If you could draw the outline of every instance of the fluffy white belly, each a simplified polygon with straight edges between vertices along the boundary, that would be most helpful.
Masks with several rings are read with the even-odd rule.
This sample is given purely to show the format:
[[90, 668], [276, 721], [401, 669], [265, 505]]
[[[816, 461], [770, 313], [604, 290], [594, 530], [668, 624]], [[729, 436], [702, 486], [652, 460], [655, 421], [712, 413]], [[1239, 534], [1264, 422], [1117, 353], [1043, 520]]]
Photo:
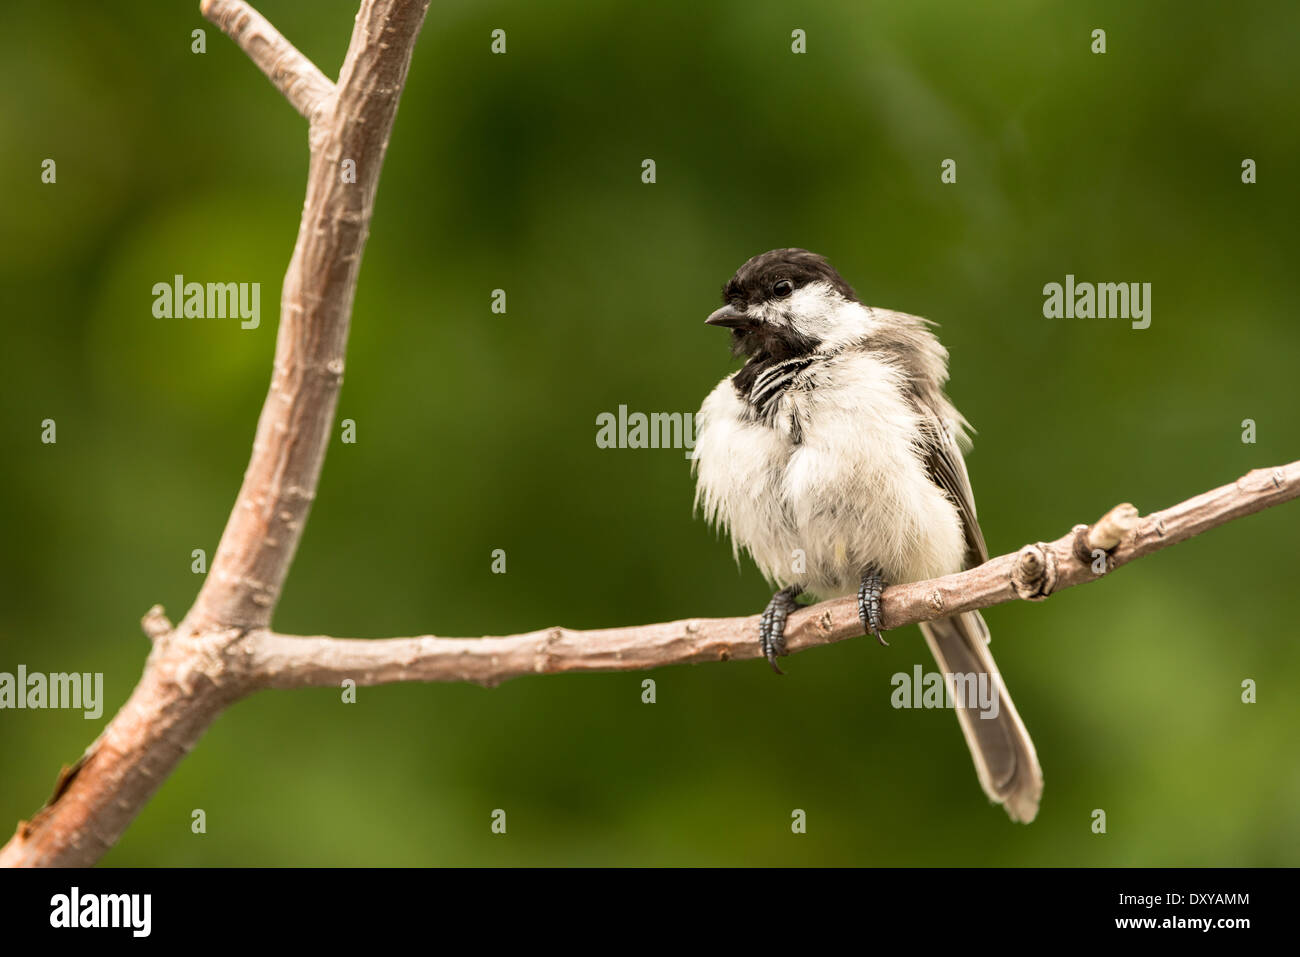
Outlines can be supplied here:
[[874, 564], [888, 583], [915, 581], [960, 570], [966, 545], [956, 508], [930, 480], [921, 455], [912, 440], [920, 431], [915, 411], [904, 396], [899, 372], [872, 352], [844, 353], [816, 364], [804, 374], [815, 377], [812, 389], [789, 388], [769, 422], [746, 416], [747, 407], [727, 378], [707, 397], [700, 412], [696, 437], [697, 501], [708, 520], [729, 530], [734, 548], [748, 551], [765, 576], [776, 585], [797, 584], [825, 598], [855, 592], [865, 569]]

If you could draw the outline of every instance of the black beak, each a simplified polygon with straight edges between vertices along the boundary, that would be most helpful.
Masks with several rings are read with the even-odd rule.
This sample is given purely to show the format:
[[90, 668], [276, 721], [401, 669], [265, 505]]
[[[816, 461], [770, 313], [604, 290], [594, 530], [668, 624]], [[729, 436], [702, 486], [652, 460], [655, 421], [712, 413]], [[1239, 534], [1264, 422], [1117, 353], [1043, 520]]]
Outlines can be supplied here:
[[706, 319], [706, 324], [727, 328], [754, 328], [756, 324], [752, 317], [748, 317], [744, 312], [735, 308], [732, 304], [727, 304], [710, 314]]

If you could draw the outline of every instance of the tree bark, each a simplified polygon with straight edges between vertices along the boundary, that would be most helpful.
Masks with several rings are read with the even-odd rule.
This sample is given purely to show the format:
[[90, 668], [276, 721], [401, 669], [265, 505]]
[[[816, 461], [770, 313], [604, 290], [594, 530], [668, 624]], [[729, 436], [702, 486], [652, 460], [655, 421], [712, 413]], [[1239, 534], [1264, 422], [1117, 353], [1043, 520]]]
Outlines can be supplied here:
[[[243, 484], [199, 595], [180, 626], [172, 630], [159, 613], [147, 616], [146, 629], [155, 642], [142, 679], [123, 708], [73, 767], [63, 771], [50, 802], [0, 850], [0, 865], [77, 865], [95, 862], [116, 839], [224, 707], [254, 687], [244, 667], [247, 651], [240, 642], [249, 629], [267, 627], [316, 493], [343, 375], [344, 355], [355, 288], [386, 147], [428, 0], [363, 0], [337, 85], [331, 82], [243, 0], [203, 0], [202, 14], [230, 34], [309, 122], [310, 164], [306, 198], [297, 241], [284, 281], [273, 373]], [[343, 176], [342, 161], [355, 161], [355, 183]]]

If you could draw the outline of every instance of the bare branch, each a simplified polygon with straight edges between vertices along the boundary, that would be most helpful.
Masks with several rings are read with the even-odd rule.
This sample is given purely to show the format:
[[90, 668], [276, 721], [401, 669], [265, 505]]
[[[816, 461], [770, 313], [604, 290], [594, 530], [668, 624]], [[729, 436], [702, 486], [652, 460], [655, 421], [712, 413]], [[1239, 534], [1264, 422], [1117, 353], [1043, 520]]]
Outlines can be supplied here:
[[[235, 505], [198, 598], [180, 628], [197, 631], [228, 625], [247, 628], [268, 626], [317, 490], [342, 380], [352, 304], [380, 172], [397, 106], [428, 0], [363, 0], [334, 99], [313, 132], [307, 194], [295, 249], [283, 283], [280, 322], [271, 384], [258, 424], [252, 455]], [[344, 159], [355, 162], [355, 182], [340, 173]]]
[[[758, 616], [722, 619], [690, 619], [660, 624], [582, 631], [557, 627], [515, 636], [472, 639], [424, 637], [375, 640], [294, 637], [259, 631], [248, 636], [249, 668], [263, 687], [337, 686], [346, 678], [367, 685], [406, 681], [469, 681], [491, 686], [525, 674], [638, 670], [674, 664], [761, 658], [757, 640]], [[893, 628], [1018, 599], [1039, 600], [1064, 588], [1097, 580], [1113, 569], [1229, 521], [1300, 496], [1300, 461], [1284, 467], [1254, 471], [1237, 481], [1141, 519], [1133, 505], [1118, 505], [1092, 526], [1079, 526], [1054, 542], [1032, 544], [960, 574], [887, 588], [882, 597], [885, 626]], [[854, 598], [826, 601], [791, 615], [785, 640], [791, 653], [863, 635]]]
[[[186, 618], [173, 631], [159, 608], [150, 612], [142, 623], [154, 646], [141, 680], [126, 703], [80, 760], [62, 775], [50, 802], [0, 850], [0, 866], [75, 866], [93, 863], [117, 838], [225, 706], [257, 686], [246, 670], [242, 640], [249, 628], [267, 626], [317, 489], [343, 374], [343, 361], [356, 282], [385, 151], [428, 0], [362, 0], [337, 90], [263, 18], [240, 0], [203, 0], [202, 11], [237, 41], [298, 109], [311, 119], [311, 158], [306, 199], [295, 249], [284, 281], [273, 374], [240, 492], [202, 589]], [[344, 158], [355, 162], [355, 183], [339, 174]]]
[[243, 0], [202, 0], [200, 13], [237, 43], [298, 111], [309, 120], [313, 120], [334, 91], [334, 84], [306, 57], [302, 54], [265, 18]]

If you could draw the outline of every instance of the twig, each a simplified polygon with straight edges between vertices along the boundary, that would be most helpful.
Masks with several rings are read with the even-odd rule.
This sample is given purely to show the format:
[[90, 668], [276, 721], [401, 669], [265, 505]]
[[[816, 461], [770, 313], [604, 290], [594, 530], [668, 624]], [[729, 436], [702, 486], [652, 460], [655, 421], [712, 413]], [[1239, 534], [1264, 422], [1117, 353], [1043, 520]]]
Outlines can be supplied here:
[[[346, 678], [367, 685], [406, 681], [468, 681], [490, 686], [521, 675], [650, 669], [675, 664], [759, 658], [758, 615], [744, 618], [688, 619], [667, 623], [584, 631], [556, 627], [515, 636], [468, 639], [423, 637], [371, 640], [287, 636], [266, 631], [248, 635], [248, 665], [262, 688], [337, 686]], [[1300, 461], [1281, 468], [1254, 471], [1237, 481], [1141, 519], [1133, 505], [1118, 505], [1092, 526], [1080, 526], [1053, 542], [1032, 544], [960, 574], [887, 588], [882, 597], [885, 626], [893, 628], [1018, 599], [1039, 600], [1062, 589], [1095, 580], [1116, 568], [1231, 520], [1300, 496]], [[827, 601], [791, 615], [785, 635], [791, 653], [863, 635], [854, 598]]]
[[312, 121], [316, 117], [334, 91], [334, 84], [306, 57], [278, 32], [268, 20], [242, 0], [203, 0], [200, 7], [203, 16], [217, 26], [238, 45], [302, 115]]

